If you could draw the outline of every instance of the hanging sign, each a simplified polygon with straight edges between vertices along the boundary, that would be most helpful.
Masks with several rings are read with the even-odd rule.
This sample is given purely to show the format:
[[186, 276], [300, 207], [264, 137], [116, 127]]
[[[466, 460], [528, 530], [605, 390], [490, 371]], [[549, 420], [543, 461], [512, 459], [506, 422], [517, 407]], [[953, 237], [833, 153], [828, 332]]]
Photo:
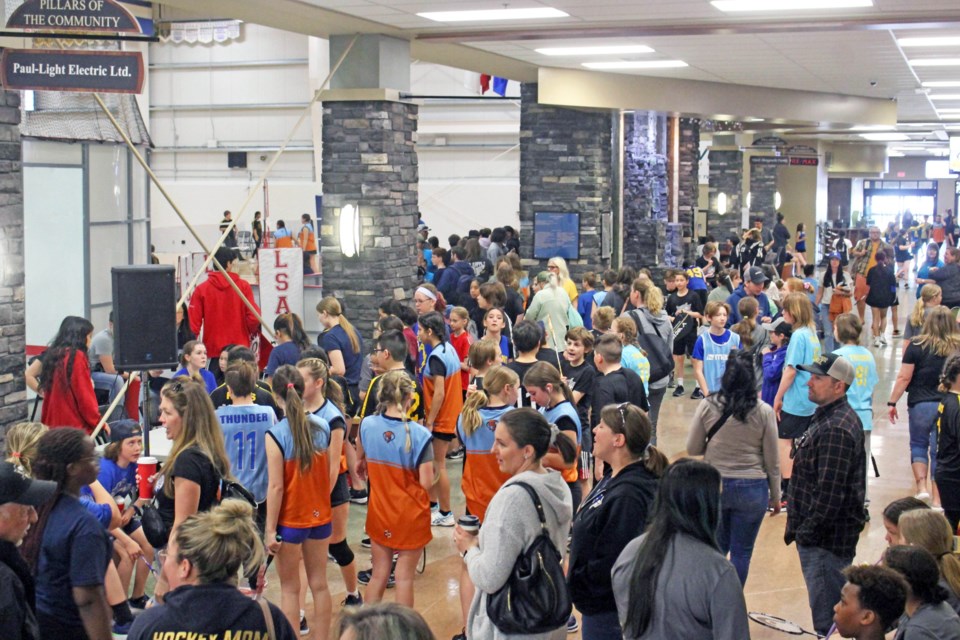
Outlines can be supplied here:
[[71, 33], [81, 32], [142, 33], [141, 26], [133, 15], [115, 0], [27, 0], [14, 11], [7, 22], [6, 27], [10, 29], [38, 30]]
[[287, 313], [296, 313], [303, 319], [303, 251], [298, 248], [266, 249], [262, 248], [258, 251], [259, 273], [259, 286], [261, 314], [267, 325], [272, 325], [277, 316]]
[[120, 93], [140, 93], [144, 82], [144, 67], [141, 52], [113, 51], [89, 51], [19, 50], [5, 49], [0, 60], [0, 81], [6, 90], [33, 90]]
[[787, 146], [787, 142], [782, 138], [774, 136], [765, 136], [756, 139], [752, 144], [753, 147], [769, 147], [778, 148]]

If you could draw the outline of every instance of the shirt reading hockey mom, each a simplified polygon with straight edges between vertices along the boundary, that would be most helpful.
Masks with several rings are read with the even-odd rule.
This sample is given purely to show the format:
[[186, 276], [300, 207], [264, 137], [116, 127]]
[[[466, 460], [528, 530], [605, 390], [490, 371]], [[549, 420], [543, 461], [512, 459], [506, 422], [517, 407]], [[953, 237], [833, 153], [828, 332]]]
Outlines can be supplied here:
[[37, 90], [116, 93], [141, 93], [144, 80], [144, 68], [142, 56], [139, 52], [123, 51], [77, 51], [19, 50], [5, 49], [0, 60], [0, 81], [7, 90]]

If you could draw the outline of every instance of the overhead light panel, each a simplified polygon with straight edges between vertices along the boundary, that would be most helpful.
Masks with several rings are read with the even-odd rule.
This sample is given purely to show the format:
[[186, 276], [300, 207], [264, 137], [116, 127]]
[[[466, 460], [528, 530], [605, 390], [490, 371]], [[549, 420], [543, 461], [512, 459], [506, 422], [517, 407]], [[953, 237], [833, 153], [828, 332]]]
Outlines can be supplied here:
[[716, 8], [725, 12], [753, 12], [796, 11], [873, 7], [873, 0], [714, 0], [710, 3]]
[[863, 139], [870, 141], [882, 142], [899, 141], [906, 141], [910, 139], [906, 134], [893, 132], [887, 133], [863, 133], [859, 134]]
[[960, 58], [922, 58], [918, 59], [910, 60], [907, 62], [914, 67], [931, 67], [954, 66], [960, 66]]
[[960, 87], [960, 80], [953, 80], [949, 81], [936, 81], [922, 82], [922, 86], [929, 88], [943, 88]]
[[620, 61], [592, 62], [582, 63], [583, 67], [596, 70], [619, 70], [642, 69], [652, 69], [675, 68], [687, 67], [689, 65], [681, 60], [652, 60], [650, 61]]
[[935, 94], [927, 96], [932, 100], [960, 100], [960, 94]]
[[523, 20], [570, 17], [568, 13], [551, 7], [531, 7], [529, 8], [511, 8], [499, 9], [429, 12], [417, 13], [418, 16], [438, 22], [470, 22], [516, 20]]
[[911, 38], [903, 38], [896, 40], [901, 47], [927, 47], [950, 46], [960, 46], [960, 37], [913, 37]]
[[655, 51], [651, 47], [643, 45], [613, 45], [609, 46], [558, 47], [550, 48], [542, 48], [534, 50], [540, 54], [550, 56], [602, 55], [633, 54], [639, 54], [652, 53]]

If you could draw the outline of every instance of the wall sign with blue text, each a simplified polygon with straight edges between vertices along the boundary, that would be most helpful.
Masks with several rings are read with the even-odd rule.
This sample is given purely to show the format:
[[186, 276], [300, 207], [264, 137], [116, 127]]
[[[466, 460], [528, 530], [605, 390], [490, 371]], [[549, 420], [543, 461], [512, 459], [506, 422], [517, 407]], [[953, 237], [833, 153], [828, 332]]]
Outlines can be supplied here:
[[541, 259], [547, 259], [555, 257], [561, 257], [567, 260], [574, 260], [579, 259], [580, 216], [576, 213], [535, 213], [534, 224], [534, 258]]

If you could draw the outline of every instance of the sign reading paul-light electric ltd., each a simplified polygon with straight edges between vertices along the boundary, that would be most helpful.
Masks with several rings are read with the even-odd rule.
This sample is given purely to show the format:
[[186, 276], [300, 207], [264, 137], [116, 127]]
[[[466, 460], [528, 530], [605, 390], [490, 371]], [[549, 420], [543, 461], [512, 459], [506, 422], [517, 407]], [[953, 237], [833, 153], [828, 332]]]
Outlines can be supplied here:
[[39, 30], [61, 32], [90, 32], [143, 33], [139, 23], [127, 9], [114, 0], [27, 0], [12, 13], [6, 25], [8, 29]]
[[108, 52], [78, 51], [16, 50], [4, 50], [0, 62], [0, 81], [7, 90], [33, 90], [118, 93], [141, 93], [144, 78], [143, 60], [139, 52], [112, 51]]

